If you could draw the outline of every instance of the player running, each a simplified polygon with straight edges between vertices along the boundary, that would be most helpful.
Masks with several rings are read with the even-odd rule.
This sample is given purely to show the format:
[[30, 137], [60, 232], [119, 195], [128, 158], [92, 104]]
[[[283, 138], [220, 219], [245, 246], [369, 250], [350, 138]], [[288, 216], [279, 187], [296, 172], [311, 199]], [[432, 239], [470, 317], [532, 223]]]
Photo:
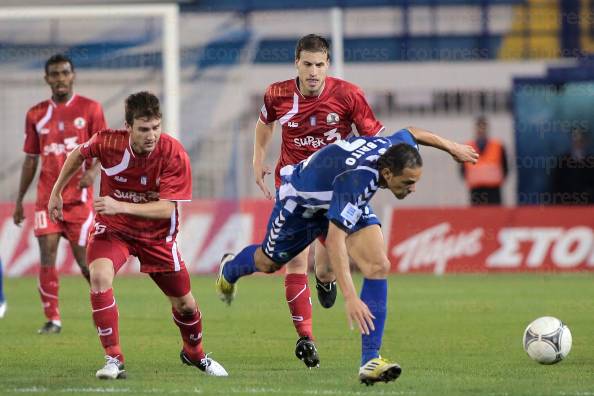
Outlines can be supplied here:
[[[311, 34], [301, 38], [297, 43], [295, 51], [295, 65], [298, 77], [270, 85], [265, 92], [264, 101], [255, 130], [253, 166], [257, 184], [268, 199], [274, 198], [264, 183], [264, 176], [270, 172], [264, 162], [275, 124], [280, 124], [282, 140], [280, 156], [275, 171], [275, 187], [281, 187], [280, 169], [287, 165], [296, 164], [327, 145], [352, 135], [351, 124], [355, 125], [357, 133], [362, 136], [374, 136], [385, 129], [375, 117], [360, 88], [346, 81], [327, 76], [330, 60], [330, 50], [328, 42], [321, 36]], [[286, 263], [285, 294], [295, 328], [299, 336], [294, 354], [309, 367], [319, 366], [319, 359], [313, 339], [311, 301], [307, 275], [309, 248], [305, 248], [302, 252]], [[329, 268], [328, 256], [323, 244], [315, 242], [315, 268], [318, 299], [322, 307], [331, 308], [336, 298], [336, 284], [334, 275]]]
[[[218, 290], [225, 295], [233, 295], [238, 278], [257, 272], [273, 273], [302, 251], [319, 236], [324, 236], [329, 259], [344, 297], [348, 321], [357, 325], [362, 334], [362, 353], [358, 379], [365, 384], [394, 380], [402, 373], [399, 365], [379, 356], [386, 316], [387, 276], [390, 269], [378, 220], [368, 204], [378, 188], [387, 188], [400, 200], [415, 191], [415, 186], [421, 176], [422, 161], [416, 143], [432, 146], [447, 152], [456, 160], [462, 162], [476, 162], [478, 155], [471, 147], [458, 144], [423, 130], [410, 127], [387, 137], [355, 137], [326, 147], [294, 166], [289, 165], [281, 169], [281, 186], [277, 192], [276, 203], [269, 220], [267, 233], [262, 244], [248, 246], [234, 257], [226, 255], [222, 261], [217, 282]], [[364, 278], [359, 299], [349, 269], [349, 255], [359, 268]]]
[[82, 162], [63, 192], [64, 207], [62, 220], [55, 222], [48, 217], [47, 208], [50, 192], [69, 153], [99, 130], [105, 129], [106, 125], [101, 105], [97, 102], [74, 93], [73, 89], [76, 75], [72, 61], [64, 55], [58, 54], [49, 58], [45, 65], [45, 81], [51, 87], [52, 97], [34, 106], [27, 112], [25, 127], [25, 141], [23, 150], [26, 154], [21, 173], [19, 190], [13, 215], [14, 224], [20, 225], [25, 218], [22, 201], [35, 175], [40, 157], [41, 157], [41, 171], [38, 183], [34, 219], [34, 233], [38, 240], [40, 252], [40, 267], [38, 288], [47, 322], [38, 330], [38, 334], [51, 334], [60, 333], [62, 324], [59, 308], [59, 282], [56, 266], [56, 258], [58, 245], [61, 235], [68, 240], [77, 263], [84, 277], [89, 281], [89, 273], [85, 257], [85, 250], [89, 228], [92, 222], [93, 181], [97, 173], [97, 164], [89, 160]]
[[140, 271], [148, 274], [171, 302], [174, 323], [179, 327], [183, 343], [180, 359], [184, 364], [192, 365], [211, 376], [228, 376], [227, 372], [219, 363], [204, 354], [202, 342], [202, 315], [191, 292], [190, 278], [176, 244], [179, 222], [177, 204], [192, 199], [192, 179], [189, 159], [181, 144], [169, 135], [161, 133], [161, 113], [158, 98], [149, 92], [140, 92], [127, 97], [125, 108], [126, 130], [105, 130], [98, 133], [89, 141], [75, 149], [68, 158], [52, 191], [48, 207], [52, 219], [61, 219], [63, 215], [61, 193], [80, 164], [91, 158], [97, 158], [101, 164], [101, 195], [94, 203], [96, 214], [87, 250], [90, 271], [92, 316], [106, 356], [106, 365], [95, 373], [99, 379], [125, 378], [124, 357], [120, 346], [118, 310], [112, 286], [115, 275], [132, 254], [140, 260]]

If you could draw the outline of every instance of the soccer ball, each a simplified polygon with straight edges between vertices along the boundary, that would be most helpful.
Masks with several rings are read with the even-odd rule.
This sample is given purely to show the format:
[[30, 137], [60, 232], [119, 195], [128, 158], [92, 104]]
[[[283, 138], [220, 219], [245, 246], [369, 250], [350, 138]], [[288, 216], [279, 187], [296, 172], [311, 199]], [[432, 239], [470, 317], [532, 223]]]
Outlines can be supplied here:
[[572, 342], [572, 336], [568, 327], [561, 321], [555, 317], [545, 316], [537, 319], [530, 323], [524, 332], [523, 339], [523, 345], [524, 349], [531, 358], [541, 364], [554, 364], [564, 359], [570, 353]]

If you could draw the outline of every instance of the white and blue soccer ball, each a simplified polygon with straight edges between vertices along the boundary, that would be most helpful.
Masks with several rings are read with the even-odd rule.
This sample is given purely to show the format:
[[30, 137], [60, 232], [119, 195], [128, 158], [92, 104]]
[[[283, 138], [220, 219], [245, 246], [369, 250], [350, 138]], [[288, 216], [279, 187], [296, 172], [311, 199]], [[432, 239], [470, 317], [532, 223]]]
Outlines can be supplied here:
[[541, 364], [553, 364], [562, 360], [569, 354], [572, 344], [572, 336], [568, 327], [560, 320], [554, 317], [547, 316], [536, 319], [528, 325], [524, 332], [523, 339], [523, 345], [524, 349], [531, 358]]

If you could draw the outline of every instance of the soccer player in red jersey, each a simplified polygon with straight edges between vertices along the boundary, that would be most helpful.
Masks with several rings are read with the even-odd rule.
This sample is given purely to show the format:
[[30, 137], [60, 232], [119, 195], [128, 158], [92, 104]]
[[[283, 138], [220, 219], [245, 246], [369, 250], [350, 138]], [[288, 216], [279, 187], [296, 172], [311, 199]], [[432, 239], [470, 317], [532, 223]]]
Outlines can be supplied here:
[[161, 113], [158, 98], [147, 91], [130, 95], [126, 100], [125, 112], [126, 130], [102, 130], [70, 154], [54, 187], [49, 201], [48, 210], [52, 219], [61, 219], [63, 215], [62, 193], [69, 180], [83, 162], [96, 157], [101, 163], [101, 184], [100, 197], [95, 200], [94, 207], [96, 214], [88, 245], [87, 254], [90, 270], [92, 315], [106, 356], [106, 365], [95, 373], [99, 379], [125, 378], [124, 357], [119, 343], [118, 310], [112, 287], [114, 276], [132, 254], [140, 260], [141, 271], [148, 274], [171, 302], [174, 323], [179, 327], [184, 346], [179, 356], [183, 363], [194, 366], [211, 376], [227, 376], [227, 372], [219, 363], [205, 355], [202, 344], [202, 315], [191, 292], [190, 279], [176, 243], [179, 223], [178, 202], [190, 201], [192, 197], [192, 184], [190, 162], [187, 154], [180, 143], [169, 135], [161, 133]]
[[[280, 157], [275, 170], [275, 185], [278, 190], [280, 183], [280, 169], [287, 165], [295, 164], [305, 159], [319, 149], [353, 134], [352, 123], [356, 128], [356, 134], [363, 136], [374, 136], [384, 130], [383, 125], [378, 121], [359, 87], [347, 81], [327, 76], [330, 60], [330, 50], [327, 40], [317, 35], [311, 34], [301, 38], [296, 45], [295, 62], [297, 77], [270, 85], [265, 92], [264, 101], [255, 130], [253, 166], [257, 184], [268, 199], [274, 198], [262, 179], [271, 172], [264, 162], [276, 121], [280, 124], [282, 140]], [[307, 275], [309, 248], [305, 250], [286, 264], [285, 293], [295, 328], [300, 338], [297, 342], [295, 353], [309, 367], [316, 367], [319, 363], [312, 332], [312, 310]], [[318, 298], [323, 307], [330, 308], [334, 303], [336, 296], [336, 284], [324, 246], [318, 240], [315, 244], [315, 267]]]
[[75, 78], [74, 65], [69, 58], [60, 53], [49, 58], [45, 65], [45, 81], [51, 87], [52, 97], [32, 107], [26, 114], [24, 151], [26, 156], [22, 168], [19, 190], [13, 215], [14, 224], [20, 225], [25, 217], [22, 201], [35, 175], [40, 157], [41, 157], [41, 171], [37, 188], [34, 221], [34, 233], [39, 242], [41, 264], [38, 288], [47, 321], [38, 332], [42, 334], [60, 333], [62, 325], [58, 302], [59, 282], [55, 264], [59, 240], [61, 236], [68, 239], [74, 256], [84, 277], [89, 281], [89, 273], [85, 257], [85, 250], [89, 228], [92, 222], [92, 214], [93, 181], [97, 172], [97, 165], [90, 160], [84, 161], [76, 171], [73, 178], [65, 188], [63, 196], [64, 202], [63, 220], [56, 222], [50, 220], [47, 211], [47, 206], [51, 190], [69, 153], [80, 144], [88, 140], [95, 132], [107, 128], [101, 105], [97, 102], [74, 93], [73, 89]]

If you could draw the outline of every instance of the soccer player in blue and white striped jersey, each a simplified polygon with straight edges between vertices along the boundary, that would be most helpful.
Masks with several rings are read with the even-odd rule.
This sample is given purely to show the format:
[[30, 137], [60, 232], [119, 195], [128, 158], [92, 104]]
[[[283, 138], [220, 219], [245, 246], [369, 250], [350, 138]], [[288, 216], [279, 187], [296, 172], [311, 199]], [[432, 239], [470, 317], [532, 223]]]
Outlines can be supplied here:
[[[349, 322], [357, 326], [362, 334], [362, 353], [359, 379], [366, 384], [393, 381], [402, 373], [399, 365], [379, 356], [386, 316], [387, 276], [390, 269], [390, 263], [386, 254], [379, 221], [369, 205], [370, 200], [379, 188], [389, 189], [399, 200], [413, 192], [422, 172], [422, 163], [418, 144], [432, 146], [447, 152], [458, 162], [476, 162], [478, 155], [472, 147], [458, 144], [421, 129], [410, 127], [386, 137], [355, 137], [329, 145], [296, 165], [288, 165], [281, 169], [281, 185], [277, 192], [276, 203], [269, 220], [268, 231], [262, 244], [248, 246], [236, 255], [227, 254], [223, 257], [216, 285], [222, 300], [229, 301], [233, 299], [236, 289], [235, 284], [239, 278], [257, 272], [271, 273], [279, 269], [320, 236], [324, 237], [331, 265], [344, 298]], [[349, 255], [359, 268], [364, 278], [359, 298], [354, 286], [349, 267]]]

